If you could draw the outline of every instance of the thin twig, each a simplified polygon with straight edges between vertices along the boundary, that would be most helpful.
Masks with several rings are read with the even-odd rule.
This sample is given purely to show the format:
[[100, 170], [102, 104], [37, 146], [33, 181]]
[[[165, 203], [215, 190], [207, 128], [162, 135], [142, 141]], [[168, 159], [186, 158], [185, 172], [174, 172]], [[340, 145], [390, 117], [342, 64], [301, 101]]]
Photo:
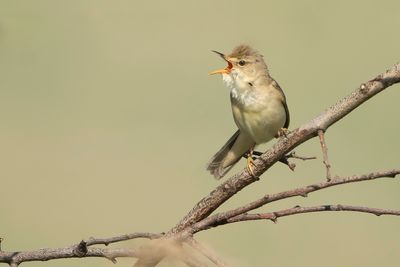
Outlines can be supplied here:
[[279, 161], [280, 162], [288, 166], [290, 170], [294, 171], [296, 166], [296, 164], [288, 161], [290, 160], [287, 159], [292, 158], [299, 159], [304, 160], [302, 161], [316, 159], [316, 157], [306, 157], [298, 156], [294, 151], [290, 153], [283, 156]]
[[292, 152], [284, 156], [287, 158], [293, 158], [303, 160], [303, 161], [316, 159], [317, 157], [314, 156], [310, 157], [301, 156], [297, 155], [295, 151]]
[[126, 234], [118, 236], [107, 238], [95, 238], [91, 237], [86, 241], [86, 245], [89, 246], [100, 244], [108, 245], [112, 243], [124, 241], [139, 238], [143, 238], [152, 239], [159, 238], [163, 236], [163, 233], [159, 234], [142, 232], [138, 232], [136, 233]]
[[231, 218], [224, 222], [219, 222], [222, 224], [227, 224], [231, 223], [247, 221], [252, 220], [270, 220], [276, 222], [279, 217], [283, 217], [293, 215], [307, 213], [319, 212], [330, 211], [349, 211], [374, 214], [375, 216], [388, 215], [400, 216], [400, 210], [395, 210], [375, 208], [357, 206], [345, 205], [339, 205], [324, 205], [308, 207], [302, 207], [298, 206], [288, 209], [267, 213], [245, 214], [239, 215], [235, 217]]
[[206, 257], [217, 266], [220, 267], [230, 267], [212, 251], [198, 241], [191, 237], [189, 237], [186, 241], [188, 244], [197, 250]]
[[326, 178], [329, 182], [331, 179], [331, 170], [330, 172], [331, 167], [328, 157], [328, 149], [326, 144], [324, 135], [325, 135], [323, 130], [318, 130], [318, 134], [320, 142], [323, 155], [323, 162], [326, 168]]

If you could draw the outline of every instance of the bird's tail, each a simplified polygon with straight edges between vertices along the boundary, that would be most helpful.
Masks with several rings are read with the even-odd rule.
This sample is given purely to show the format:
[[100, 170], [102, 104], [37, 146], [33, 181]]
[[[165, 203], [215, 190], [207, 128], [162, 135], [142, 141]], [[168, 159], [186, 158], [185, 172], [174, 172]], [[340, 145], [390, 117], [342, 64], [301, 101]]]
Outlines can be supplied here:
[[227, 166], [224, 166], [226, 156], [227, 156], [229, 151], [230, 151], [238, 137], [240, 133], [239, 129], [233, 135], [226, 143], [210, 160], [207, 165], [207, 170], [218, 180], [222, 178], [240, 159], [240, 157], [237, 158], [237, 160]]

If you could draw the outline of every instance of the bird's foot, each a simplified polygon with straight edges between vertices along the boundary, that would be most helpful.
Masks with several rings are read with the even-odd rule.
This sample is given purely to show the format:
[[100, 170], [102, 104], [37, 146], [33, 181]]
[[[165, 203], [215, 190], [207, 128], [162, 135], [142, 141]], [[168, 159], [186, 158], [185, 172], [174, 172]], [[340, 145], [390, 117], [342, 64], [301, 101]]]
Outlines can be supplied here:
[[247, 162], [246, 169], [252, 177], [257, 178], [258, 178], [254, 173], [253, 166], [255, 166], [254, 161], [254, 160], [251, 154], [247, 156]]

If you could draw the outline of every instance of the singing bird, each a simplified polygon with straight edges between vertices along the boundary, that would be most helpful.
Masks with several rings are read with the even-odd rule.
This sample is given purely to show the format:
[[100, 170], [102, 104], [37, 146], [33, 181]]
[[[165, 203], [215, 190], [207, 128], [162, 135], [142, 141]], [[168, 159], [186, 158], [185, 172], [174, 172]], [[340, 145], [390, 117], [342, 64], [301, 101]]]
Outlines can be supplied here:
[[243, 156], [247, 157], [247, 170], [254, 176], [253, 167], [253, 152], [256, 145], [267, 142], [281, 134], [286, 132], [290, 122], [289, 112], [284, 93], [278, 84], [270, 75], [266, 64], [261, 54], [256, 50], [247, 45], [239, 45], [228, 55], [215, 51], [220, 56], [229, 64], [226, 68], [217, 70], [209, 74], [222, 74], [223, 81], [230, 90], [230, 95], [233, 117], [238, 129], [222, 148], [213, 156], [207, 165], [207, 168], [216, 179], [222, 178]]

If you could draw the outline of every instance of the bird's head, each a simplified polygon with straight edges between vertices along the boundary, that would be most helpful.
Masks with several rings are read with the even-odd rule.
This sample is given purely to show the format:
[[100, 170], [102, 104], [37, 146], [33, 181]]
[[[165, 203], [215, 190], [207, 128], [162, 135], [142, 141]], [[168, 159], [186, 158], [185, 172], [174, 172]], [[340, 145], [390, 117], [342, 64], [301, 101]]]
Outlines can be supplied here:
[[216, 70], [210, 73], [210, 75], [219, 73], [223, 75], [224, 80], [230, 79], [237, 84], [253, 84], [261, 77], [265, 77], [265, 75], [268, 75], [268, 70], [266, 65], [261, 54], [256, 50], [247, 45], [239, 45], [233, 49], [232, 53], [228, 55], [215, 51], [213, 51], [225, 60], [229, 65], [225, 68]]

